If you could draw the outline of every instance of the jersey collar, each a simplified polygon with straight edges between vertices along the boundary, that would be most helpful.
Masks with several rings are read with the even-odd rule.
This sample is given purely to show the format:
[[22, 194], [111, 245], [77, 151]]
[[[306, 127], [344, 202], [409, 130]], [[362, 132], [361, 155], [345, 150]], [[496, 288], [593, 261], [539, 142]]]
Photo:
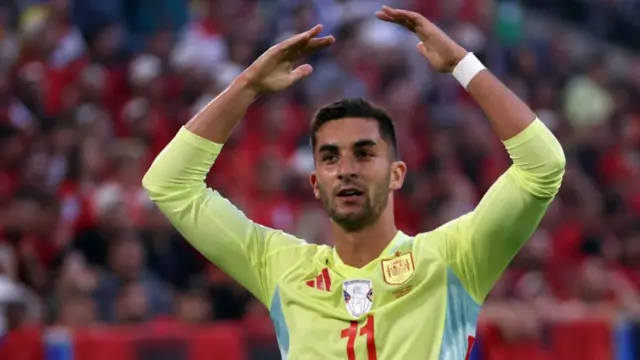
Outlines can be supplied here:
[[384, 258], [395, 253], [400, 246], [406, 241], [410, 239], [410, 237], [399, 230], [394, 237], [385, 248], [378, 257], [374, 259], [362, 268], [356, 268], [345, 264], [339, 256], [334, 246], [332, 254], [334, 270], [346, 277], [356, 277], [365, 272], [365, 273], [377, 266], [380, 258]]

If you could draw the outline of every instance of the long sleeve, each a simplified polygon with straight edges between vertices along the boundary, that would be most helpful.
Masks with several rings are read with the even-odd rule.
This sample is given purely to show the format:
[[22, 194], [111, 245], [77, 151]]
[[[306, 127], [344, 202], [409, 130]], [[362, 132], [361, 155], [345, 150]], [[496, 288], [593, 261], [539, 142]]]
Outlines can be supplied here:
[[503, 143], [514, 163], [492, 186], [481, 200], [475, 210], [435, 230], [438, 238], [437, 247], [442, 256], [476, 302], [481, 303], [509, 263], [539, 225], [551, 201], [558, 192], [564, 174], [565, 158], [561, 145], [553, 135], [540, 120], [536, 120], [519, 134]]
[[251, 292], [267, 306], [273, 293], [279, 269], [287, 265], [288, 261], [282, 261], [277, 254], [281, 250], [301, 245], [305, 243], [288, 234], [258, 225], [249, 219], [231, 203], [217, 192], [205, 187], [205, 178], [221, 150], [222, 145], [216, 144], [200, 137], [183, 128], [157, 157], [143, 179], [143, 185], [151, 199], [185, 238], [208, 259], [218, 266]]

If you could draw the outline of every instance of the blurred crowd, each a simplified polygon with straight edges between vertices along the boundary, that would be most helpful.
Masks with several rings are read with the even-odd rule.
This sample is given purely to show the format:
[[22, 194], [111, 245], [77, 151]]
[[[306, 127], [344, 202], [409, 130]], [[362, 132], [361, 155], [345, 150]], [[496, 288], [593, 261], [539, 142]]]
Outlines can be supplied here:
[[[509, 164], [508, 156], [472, 100], [450, 77], [434, 74], [416, 52], [414, 37], [371, 16], [382, 3], [376, 0], [172, 0], [154, 1], [132, 0], [13, 0], [0, 3], [0, 279], [1, 333], [33, 322], [80, 327], [101, 324], [129, 324], [165, 317], [196, 323], [266, 313], [251, 296], [192, 249], [152, 205], [141, 188], [141, 178], [151, 161], [182, 125], [272, 43], [321, 22], [339, 41], [332, 49], [311, 59], [315, 73], [294, 90], [258, 100], [235, 131], [208, 180], [256, 222], [291, 232], [311, 242], [331, 244], [326, 215], [311, 194], [307, 176], [314, 164], [307, 140], [310, 116], [318, 106], [341, 97], [368, 97], [387, 109], [396, 121], [401, 156], [410, 169], [406, 184], [397, 197], [397, 222], [405, 232], [413, 234], [431, 229], [472, 209], [480, 197]], [[625, 75], [612, 77], [606, 55], [595, 45], [586, 57], [567, 52], [569, 39], [559, 34], [530, 41], [521, 25], [527, 13], [514, 2], [389, 0], [387, 4], [414, 8], [435, 20], [467, 48], [475, 53], [520, 96], [526, 100], [562, 142], [569, 160], [565, 183], [543, 224], [497, 284], [483, 312], [513, 336], [536, 336], [544, 322], [590, 317], [613, 319], [619, 315], [640, 316], [640, 105], [640, 66], [615, 71]]]

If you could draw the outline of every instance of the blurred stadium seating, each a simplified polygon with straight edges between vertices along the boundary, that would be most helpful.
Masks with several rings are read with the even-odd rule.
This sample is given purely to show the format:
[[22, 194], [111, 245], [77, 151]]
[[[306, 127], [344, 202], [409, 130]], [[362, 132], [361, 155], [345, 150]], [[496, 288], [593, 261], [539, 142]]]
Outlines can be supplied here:
[[0, 359], [94, 360], [107, 359], [279, 359], [267, 311], [233, 281], [199, 256], [151, 205], [140, 186], [141, 177], [151, 161], [184, 122], [231, 81], [252, 60], [274, 42], [320, 21], [340, 41], [333, 49], [311, 60], [316, 73], [294, 90], [259, 100], [233, 134], [209, 181], [257, 222], [291, 232], [313, 242], [330, 244], [326, 218], [307, 185], [307, 174], [313, 164], [306, 136], [314, 108], [339, 97], [367, 96], [389, 110], [396, 120], [401, 154], [411, 170], [397, 208], [398, 225], [409, 233], [426, 231], [469, 210], [508, 164], [508, 157], [471, 100], [450, 77], [432, 73], [415, 51], [413, 37], [370, 16], [383, 3], [414, 8], [431, 17], [469, 49], [477, 53], [491, 69], [532, 106], [563, 143], [569, 161], [565, 183], [542, 226], [499, 281], [484, 308], [474, 360], [529, 359], [623, 360], [640, 359], [640, 293], [640, 69], [637, 1], [393, 0], [200, 0], [9, 0], [0, 2], [0, 310]]

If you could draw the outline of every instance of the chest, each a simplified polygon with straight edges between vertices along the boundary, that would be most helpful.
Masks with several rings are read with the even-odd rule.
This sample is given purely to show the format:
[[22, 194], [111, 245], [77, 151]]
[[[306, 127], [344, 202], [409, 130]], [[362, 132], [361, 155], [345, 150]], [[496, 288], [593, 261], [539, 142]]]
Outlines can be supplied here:
[[[415, 338], [415, 331], [426, 324], [442, 323], [441, 315], [446, 308], [446, 269], [438, 261], [417, 260], [411, 254], [380, 261], [359, 272], [346, 274], [325, 264], [307, 264], [291, 271], [282, 278], [278, 288], [278, 298], [282, 319], [274, 319], [277, 327], [285, 328], [293, 344], [300, 344], [306, 339], [328, 339], [321, 345], [314, 350], [331, 351], [342, 354], [351, 346], [356, 350], [360, 347], [370, 347], [374, 340], [376, 349], [401, 347], [403, 339]], [[307, 343], [304, 353], [313, 353], [313, 343]]]

